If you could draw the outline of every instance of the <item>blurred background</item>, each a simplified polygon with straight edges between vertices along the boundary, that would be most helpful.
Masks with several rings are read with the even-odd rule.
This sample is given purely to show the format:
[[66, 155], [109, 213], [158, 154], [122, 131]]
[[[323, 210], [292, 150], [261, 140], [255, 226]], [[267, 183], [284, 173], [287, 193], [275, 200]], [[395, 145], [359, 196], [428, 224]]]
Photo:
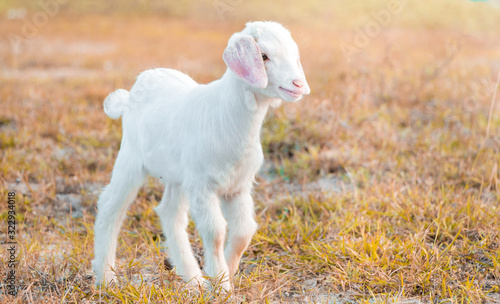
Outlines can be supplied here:
[[[239, 283], [238, 296], [256, 300], [310, 299], [314, 296], [343, 292], [346, 299], [366, 299], [381, 294], [430, 300], [482, 301], [498, 293], [500, 274], [498, 205], [500, 198], [500, 100], [494, 100], [500, 69], [500, 1], [437, 0], [267, 1], [220, 0], [182, 1], [111, 0], [107, 1], [32, 0], [0, 1], [0, 194], [15, 190], [18, 196], [19, 235], [23, 235], [20, 257], [24, 288], [36, 281], [42, 293], [56, 286], [65, 290], [63, 276], [81, 288], [69, 294], [76, 300], [93, 294], [89, 276], [95, 202], [102, 186], [107, 184], [121, 140], [121, 122], [106, 118], [101, 105], [106, 95], [118, 88], [130, 89], [140, 71], [156, 67], [176, 68], [203, 84], [220, 78], [226, 68], [221, 56], [231, 34], [241, 30], [249, 20], [275, 20], [287, 27], [299, 46], [301, 59], [312, 93], [296, 104], [285, 104], [269, 112], [261, 137], [266, 161], [256, 185], [257, 218], [261, 228], [240, 266], [247, 279]], [[118, 252], [124, 265], [131, 259], [157, 261], [155, 250], [132, 250], [138, 244], [159, 244], [162, 232], [152, 209], [161, 198], [162, 188], [151, 180], [128, 215]], [[129, 266], [123, 276], [137, 277], [145, 267]], [[55, 262], [62, 255], [73, 257], [66, 265]], [[263, 276], [269, 280], [269, 286], [254, 282]], [[53, 246], [41, 246], [41, 240], [51, 240]], [[157, 278], [159, 269], [152, 267], [151, 276]], [[192, 237], [199, 242], [196, 232], [190, 226]], [[2, 204], [1, 215], [5, 219], [7, 213]], [[39, 273], [47, 273], [43, 282]]]

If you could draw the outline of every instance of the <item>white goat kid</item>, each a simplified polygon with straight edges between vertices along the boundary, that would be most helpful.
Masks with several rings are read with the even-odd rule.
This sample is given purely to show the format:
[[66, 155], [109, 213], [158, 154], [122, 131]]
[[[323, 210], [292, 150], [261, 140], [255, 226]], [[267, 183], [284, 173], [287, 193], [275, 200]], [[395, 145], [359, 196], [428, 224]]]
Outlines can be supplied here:
[[[99, 197], [95, 229], [95, 257], [93, 264], [97, 284], [111, 282], [115, 277], [114, 269], [118, 233], [127, 210], [147, 174], [159, 178], [165, 185], [164, 195], [156, 211], [162, 222], [169, 258], [179, 275], [185, 280], [195, 284], [204, 284], [205, 280], [192, 251], [186, 231], [189, 210], [201, 236], [204, 247], [205, 273], [208, 277], [222, 276], [222, 288], [230, 290], [230, 279], [236, 272], [241, 258], [257, 228], [254, 218], [254, 207], [251, 192], [255, 176], [264, 161], [260, 140], [260, 130], [269, 105], [277, 106], [283, 100], [293, 102], [310, 93], [299, 58], [299, 51], [288, 30], [274, 22], [252, 22], [240, 33], [235, 33], [230, 39], [222, 57], [229, 68], [222, 78], [206, 85], [200, 85], [183, 73], [169, 69], [155, 69], [142, 72], [130, 92], [120, 89], [110, 94], [104, 102], [105, 113], [112, 118], [123, 116], [123, 137], [110, 182]], [[228, 228], [226, 243], [226, 224]]]

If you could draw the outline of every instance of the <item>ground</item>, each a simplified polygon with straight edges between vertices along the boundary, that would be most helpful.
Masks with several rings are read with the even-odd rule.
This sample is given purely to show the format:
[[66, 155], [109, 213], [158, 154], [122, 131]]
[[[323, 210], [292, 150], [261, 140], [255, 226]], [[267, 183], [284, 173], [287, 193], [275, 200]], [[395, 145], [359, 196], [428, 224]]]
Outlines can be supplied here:
[[[2, 250], [0, 301], [7, 303], [176, 303], [500, 303], [500, 172], [500, 129], [498, 81], [500, 74], [500, 13], [498, 2], [454, 1], [416, 2], [396, 1], [318, 1], [306, 2], [180, 1], [176, 5], [141, 1], [36, 2], [21, 0], [15, 4], [0, 1], [0, 219], [0, 239]], [[243, 259], [230, 296], [189, 290], [166, 264], [160, 223], [153, 209], [161, 198], [162, 188], [156, 180], [149, 180], [130, 209], [119, 238], [118, 265], [119, 283], [104, 289], [95, 288], [90, 263], [93, 256], [93, 228], [97, 196], [108, 181], [121, 140], [121, 121], [106, 118], [101, 105], [107, 94], [121, 87], [129, 90], [139, 72], [154, 67], [170, 67], [184, 71], [202, 84], [219, 78], [226, 69], [221, 55], [231, 34], [242, 29], [246, 20], [278, 20], [290, 29], [301, 50], [301, 60], [313, 93], [296, 104], [287, 103], [268, 113], [261, 137], [266, 161], [255, 186], [256, 218], [260, 227]], [[9, 205], [15, 210], [15, 269], [9, 266]], [[6, 272], [14, 269], [17, 297], [5, 295], [9, 289]], [[191, 222], [189, 229], [197, 256], [202, 256], [200, 239]]]

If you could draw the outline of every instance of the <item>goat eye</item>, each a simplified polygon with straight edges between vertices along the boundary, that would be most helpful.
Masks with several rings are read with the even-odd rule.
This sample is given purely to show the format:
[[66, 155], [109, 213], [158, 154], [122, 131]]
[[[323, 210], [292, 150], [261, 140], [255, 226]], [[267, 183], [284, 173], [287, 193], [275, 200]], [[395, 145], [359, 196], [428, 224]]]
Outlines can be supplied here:
[[266, 54], [262, 53], [262, 59], [265, 61], [269, 60], [268, 56]]

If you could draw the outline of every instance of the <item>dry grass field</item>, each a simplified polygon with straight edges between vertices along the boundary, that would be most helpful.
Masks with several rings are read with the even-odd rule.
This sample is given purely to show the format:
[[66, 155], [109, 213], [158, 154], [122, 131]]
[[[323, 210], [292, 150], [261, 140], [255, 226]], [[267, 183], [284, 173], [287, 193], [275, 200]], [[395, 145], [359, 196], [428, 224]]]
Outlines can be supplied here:
[[[0, 1], [0, 205], [0, 303], [500, 303], [500, 96], [497, 80], [500, 75], [500, 3], [496, 1], [397, 1], [401, 6], [394, 8], [392, 0], [354, 1], [182, 1], [166, 3], [159, 1], [41, 1], [52, 5], [46, 14], [40, 2], [27, 0]], [[161, 227], [153, 208], [161, 198], [162, 186], [150, 179], [129, 211], [119, 237], [118, 266], [119, 283], [103, 289], [95, 289], [91, 267], [96, 200], [101, 188], [108, 182], [122, 134], [120, 121], [107, 118], [101, 106], [106, 95], [119, 87], [129, 90], [139, 72], [154, 67], [171, 67], [185, 72], [202, 84], [219, 78], [226, 69], [221, 55], [231, 34], [242, 29], [248, 20], [277, 20], [290, 29], [300, 48], [302, 64], [313, 93], [296, 104], [285, 103], [269, 112], [261, 134], [266, 161], [255, 189], [256, 212], [259, 229], [242, 260], [231, 295], [197, 292], [184, 287], [183, 282], [165, 267]], [[9, 267], [9, 194], [15, 192], [15, 268]], [[202, 256], [200, 239], [191, 222], [189, 230], [197, 255]], [[15, 296], [9, 295], [8, 272], [15, 269]]]

